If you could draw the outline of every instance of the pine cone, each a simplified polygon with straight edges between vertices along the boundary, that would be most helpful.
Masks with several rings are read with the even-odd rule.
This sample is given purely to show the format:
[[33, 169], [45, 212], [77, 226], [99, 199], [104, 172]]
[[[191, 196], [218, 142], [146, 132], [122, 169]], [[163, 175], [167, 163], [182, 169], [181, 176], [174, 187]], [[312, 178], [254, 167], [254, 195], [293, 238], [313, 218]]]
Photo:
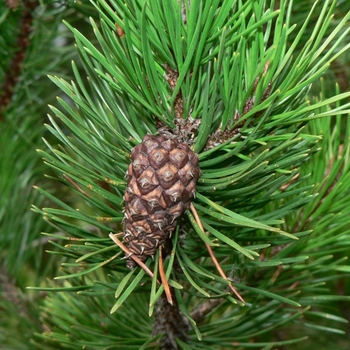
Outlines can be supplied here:
[[[131, 155], [132, 161], [128, 168], [127, 175], [127, 186], [124, 197], [126, 203], [125, 210], [125, 219], [124, 242], [132, 254], [144, 261], [150, 256], [154, 255], [158, 247], [163, 244], [170, 237], [176, 226], [177, 220], [188, 208], [195, 193], [196, 185], [200, 172], [197, 155], [189, 149], [188, 145], [163, 136], [146, 135], [141, 143], [135, 147]], [[136, 265], [133, 259], [127, 258], [127, 267], [133, 269]]]

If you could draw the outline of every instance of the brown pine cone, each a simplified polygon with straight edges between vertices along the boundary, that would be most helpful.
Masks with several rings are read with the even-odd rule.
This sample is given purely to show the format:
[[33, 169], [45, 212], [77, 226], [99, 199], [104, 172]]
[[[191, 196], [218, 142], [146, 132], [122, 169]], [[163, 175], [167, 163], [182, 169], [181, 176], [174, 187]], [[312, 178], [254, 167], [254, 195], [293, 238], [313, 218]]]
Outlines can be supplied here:
[[[146, 135], [141, 143], [135, 147], [131, 155], [132, 161], [128, 168], [127, 175], [127, 186], [124, 197], [126, 203], [125, 210], [125, 219], [124, 242], [132, 254], [144, 261], [150, 256], [154, 255], [158, 247], [163, 244], [170, 237], [176, 226], [177, 220], [188, 208], [191, 202], [191, 198], [195, 195], [196, 183], [200, 174], [197, 154], [191, 151], [187, 144], [178, 142], [174, 139], [170, 139], [165, 136], [158, 136]], [[127, 267], [133, 269], [136, 264], [131, 258], [127, 258]]]

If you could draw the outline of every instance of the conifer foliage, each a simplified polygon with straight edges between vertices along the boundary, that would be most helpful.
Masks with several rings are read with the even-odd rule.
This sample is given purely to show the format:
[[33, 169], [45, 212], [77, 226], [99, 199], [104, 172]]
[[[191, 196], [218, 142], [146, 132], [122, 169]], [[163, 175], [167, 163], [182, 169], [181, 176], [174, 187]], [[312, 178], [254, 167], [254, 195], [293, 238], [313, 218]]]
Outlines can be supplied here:
[[[47, 166], [48, 182], [35, 187], [45, 202], [45, 207], [35, 202], [32, 209], [54, 228], [42, 233], [51, 240], [51, 262], [60, 269], [30, 288], [38, 305], [38, 323], [32, 342], [35, 349], [233, 349], [298, 347], [318, 330], [342, 335], [345, 321], [336, 304], [350, 300], [337, 289], [337, 280], [346, 276], [350, 269], [346, 262], [350, 233], [349, 94], [331, 82], [327, 71], [332, 63], [341, 64], [350, 47], [345, 38], [349, 35], [349, 12], [336, 17], [340, 10], [337, 1], [262, 1], [92, 0], [82, 13], [92, 15], [84, 32], [72, 20], [65, 21], [66, 30], [73, 35], [78, 57], [71, 64], [72, 80], [58, 74], [50, 76], [51, 84], [58, 88], [57, 102], [51, 102], [44, 143], [38, 151]], [[44, 297], [39, 301], [39, 289]]]

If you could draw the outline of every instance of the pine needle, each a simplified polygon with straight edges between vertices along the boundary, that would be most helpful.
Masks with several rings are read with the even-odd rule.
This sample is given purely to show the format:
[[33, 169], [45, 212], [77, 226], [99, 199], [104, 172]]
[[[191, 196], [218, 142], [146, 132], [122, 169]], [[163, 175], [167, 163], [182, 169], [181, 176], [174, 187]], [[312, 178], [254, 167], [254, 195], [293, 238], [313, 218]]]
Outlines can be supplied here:
[[164, 273], [164, 268], [162, 252], [162, 246], [160, 246], [159, 249], [159, 271], [161, 279], [168, 302], [172, 305], [173, 305], [173, 302], [170, 287], [166, 278], [165, 271]]
[[[220, 264], [216, 258], [214, 254], [212, 249], [209, 244], [205, 243], [206, 247], [213, 262], [219, 273], [224, 279], [228, 281], [229, 285], [229, 287], [231, 290], [239, 299], [241, 301], [245, 304], [245, 301], [236, 289], [231, 283], [226, 275], [222, 269]], [[198, 214], [193, 204], [191, 202], [190, 207], [190, 208], [200, 229], [205, 233], [204, 228], [202, 224]]]

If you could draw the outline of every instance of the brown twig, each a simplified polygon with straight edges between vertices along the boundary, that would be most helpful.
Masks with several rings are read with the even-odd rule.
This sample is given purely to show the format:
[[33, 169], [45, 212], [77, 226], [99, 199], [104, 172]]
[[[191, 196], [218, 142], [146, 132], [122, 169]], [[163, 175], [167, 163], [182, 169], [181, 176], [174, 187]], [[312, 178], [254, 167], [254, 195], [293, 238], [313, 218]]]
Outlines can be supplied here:
[[162, 246], [160, 246], [159, 249], [159, 271], [162, 283], [166, 297], [169, 303], [169, 304], [173, 305], [173, 302], [170, 287], [166, 278], [165, 271], [164, 273], [164, 268], [162, 252]]
[[76, 182], [67, 175], [65, 174], [63, 174], [63, 177], [75, 188], [80, 192], [87, 197], [90, 197], [90, 194], [86, 192], [82, 189], [81, 188]]
[[[33, 19], [33, 14], [34, 10], [38, 5], [38, 0], [22, 0], [23, 10], [19, 25], [19, 34], [17, 38], [14, 50], [16, 51], [11, 61], [9, 66], [5, 77], [2, 86], [0, 98], [0, 123], [3, 118], [3, 112], [9, 104], [16, 84], [19, 79], [20, 74], [23, 62], [25, 58], [26, 51], [29, 44], [29, 38], [31, 31], [31, 27]], [[14, 1], [8, 1], [7, 4], [9, 8], [13, 9], [17, 9], [18, 2]]]
[[[242, 109], [241, 114], [237, 109], [232, 119], [228, 124], [225, 129], [222, 129], [222, 125], [212, 134], [209, 137], [206, 144], [205, 149], [210, 149], [231, 139], [239, 133], [241, 128], [246, 124], [246, 120], [242, 120], [238, 122], [241, 117], [246, 114], [254, 108], [257, 104], [255, 95], [256, 89], [261, 78], [265, 76], [268, 70], [269, 66], [269, 62], [265, 64], [263, 73], [257, 77], [253, 85], [251, 97], [247, 98]], [[260, 104], [264, 101], [269, 97], [271, 93], [272, 84], [273, 83], [269, 82], [259, 102]], [[262, 113], [261, 111], [254, 114], [253, 119], [258, 118]], [[231, 127], [234, 125], [234, 128]]]
[[279, 188], [281, 189], [279, 190], [284, 191], [299, 178], [300, 174], [301, 173], [298, 173], [296, 174], [286, 183]]
[[200, 305], [191, 312], [191, 317], [196, 323], [199, 322], [209, 313], [215, 308], [221, 304], [226, 299], [222, 298], [217, 298], [219, 299], [210, 299], [204, 303]]
[[128, 248], [117, 238], [117, 234], [110, 233], [109, 236], [125, 253], [128, 258], [132, 258], [152, 279], [154, 276], [153, 272], [138, 258], [132, 254]]
[[177, 301], [175, 297], [173, 305], [169, 304], [169, 303], [164, 293], [157, 301], [156, 304], [154, 319], [153, 330], [152, 335], [155, 336], [162, 334], [164, 336], [159, 340], [159, 345], [161, 350], [176, 350], [179, 348], [176, 339], [178, 338], [185, 342], [188, 340], [188, 335], [189, 325], [188, 321], [184, 316], [180, 310]]
[[[206, 243], [205, 242], [206, 247], [213, 262], [221, 277], [228, 281], [228, 285], [231, 290], [239, 299], [239, 300], [245, 304], [245, 301], [236, 289], [231, 283], [226, 275], [222, 269], [220, 264], [216, 258], [210, 245]], [[190, 209], [192, 212], [197, 223], [201, 230], [205, 233], [204, 228], [202, 224], [198, 214], [192, 202], [190, 205]]]

